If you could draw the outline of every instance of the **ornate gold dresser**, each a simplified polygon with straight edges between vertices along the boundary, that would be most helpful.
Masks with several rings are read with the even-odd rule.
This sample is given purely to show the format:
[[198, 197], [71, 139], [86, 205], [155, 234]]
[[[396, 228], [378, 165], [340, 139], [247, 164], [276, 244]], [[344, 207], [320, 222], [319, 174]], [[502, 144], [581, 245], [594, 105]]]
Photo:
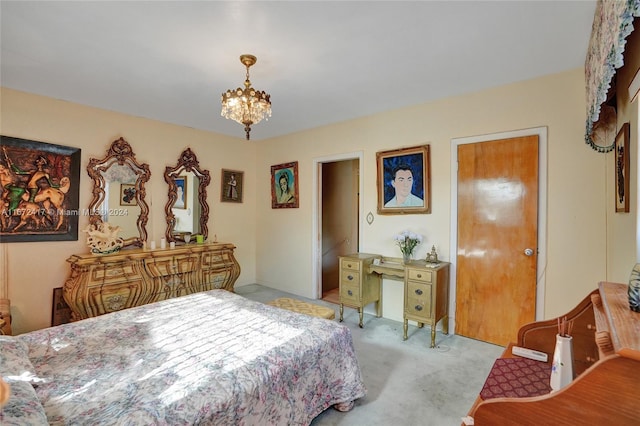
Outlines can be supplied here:
[[123, 250], [114, 254], [99, 256], [91, 254], [74, 255], [67, 259], [71, 267], [70, 275], [64, 285], [64, 297], [72, 312], [72, 320], [79, 320], [187, 294], [216, 289], [234, 290], [233, 286], [240, 273], [240, 267], [234, 256], [235, 246], [231, 244], [213, 243], [211, 244], [193, 244], [164, 249], [148, 250], [139, 249]]

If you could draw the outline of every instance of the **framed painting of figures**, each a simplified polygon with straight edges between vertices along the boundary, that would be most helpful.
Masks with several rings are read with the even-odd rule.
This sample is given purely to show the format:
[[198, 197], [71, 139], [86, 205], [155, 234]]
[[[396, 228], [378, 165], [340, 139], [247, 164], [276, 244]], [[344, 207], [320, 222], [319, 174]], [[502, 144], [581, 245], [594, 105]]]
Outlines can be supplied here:
[[243, 201], [244, 172], [233, 170], [222, 169], [221, 184], [221, 202], [229, 202], [242, 203]]
[[0, 137], [0, 243], [9, 242], [62, 241], [78, 240], [78, 233], [80, 160], [81, 150], [76, 148], [5, 136]]

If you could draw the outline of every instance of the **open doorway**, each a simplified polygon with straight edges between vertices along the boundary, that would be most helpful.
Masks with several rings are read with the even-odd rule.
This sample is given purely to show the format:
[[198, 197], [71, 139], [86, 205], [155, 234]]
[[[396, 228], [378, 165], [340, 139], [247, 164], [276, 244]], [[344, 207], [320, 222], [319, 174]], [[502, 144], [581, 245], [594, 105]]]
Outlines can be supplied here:
[[324, 158], [316, 161], [317, 165], [316, 206], [317, 218], [314, 222], [314, 230], [317, 237], [316, 247], [314, 258], [316, 281], [314, 285], [316, 297], [332, 303], [339, 303], [338, 293], [339, 277], [339, 256], [350, 254], [359, 251], [360, 227], [360, 203], [359, 196], [361, 188], [360, 176], [361, 154], [353, 154], [342, 157], [336, 158]]

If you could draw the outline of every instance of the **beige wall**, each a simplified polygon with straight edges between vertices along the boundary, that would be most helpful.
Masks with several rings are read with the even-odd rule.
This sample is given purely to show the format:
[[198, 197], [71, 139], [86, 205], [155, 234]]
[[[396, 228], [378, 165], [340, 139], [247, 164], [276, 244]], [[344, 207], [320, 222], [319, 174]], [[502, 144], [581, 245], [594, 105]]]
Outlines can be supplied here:
[[[201, 167], [211, 172], [211, 183], [207, 189], [210, 209], [209, 230], [210, 239], [215, 234], [220, 242], [232, 242], [237, 246], [236, 255], [242, 269], [237, 286], [255, 282], [255, 211], [255, 163], [256, 145], [244, 140], [88, 107], [44, 97], [36, 96], [3, 88], [0, 93], [0, 133], [4, 135], [81, 148], [80, 208], [87, 208], [91, 198], [91, 182], [85, 169], [91, 157], [103, 158], [112, 142], [122, 136], [130, 143], [139, 162], [150, 164], [151, 178], [147, 185], [147, 201], [150, 206], [150, 216], [148, 225], [149, 239], [155, 239], [158, 244], [166, 229], [164, 211], [168, 190], [162, 175], [166, 166], [175, 166], [181, 152], [189, 146], [197, 156]], [[8, 275], [14, 334], [50, 326], [51, 317], [52, 289], [62, 286], [70, 270], [65, 261], [71, 254], [88, 252], [84, 234], [80, 232], [78, 241], [25, 243], [8, 243], [9, 270]], [[220, 185], [221, 168], [244, 170], [245, 188], [243, 204], [220, 202]], [[78, 228], [83, 229], [88, 225], [88, 218], [80, 216]]]
[[[238, 285], [255, 282], [304, 296], [313, 295], [312, 281], [314, 232], [313, 225], [313, 160], [323, 157], [358, 152], [363, 153], [362, 178], [364, 189], [362, 193], [361, 250], [392, 256], [400, 255], [391, 238], [395, 233], [408, 228], [425, 236], [426, 240], [416, 254], [422, 257], [434, 244], [445, 261], [449, 256], [451, 139], [543, 126], [548, 126], [547, 264], [543, 270], [546, 280], [545, 316], [550, 317], [567, 311], [600, 281], [613, 276], [623, 277], [632, 265], [606, 266], [607, 248], [607, 209], [611, 209], [607, 164], [613, 160], [588, 148], [584, 143], [585, 103], [583, 69], [568, 72], [424, 104], [263, 141], [248, 142], [215, 134], [100, 110], [5, 89], [1, 93], [1, 134], [82, 148], [81, 207], [88, 205], [90, 190], [85, 168], [89, 157], [102, 157], [111, 141], [121, 136], [131, 143], [139, 160], [150, 164], [152, 176], [149, 186], [152, 216], [149, 225], [150, 237], [158, 240], [164, 232], [164, 205], [168, 197], [162, 174], [165, 166], [173, 164], [182, 150], [189, 146], [197, 153], [202, 167], [212, 172], [209, 201], [211, 208], [210, 235], [217, 234], [219, 240], [235, 243], [242, 270]], [[16, 333], [48, 326], [51, 312], [51, 290], [62, 285], [68, 272], [65, 260], [70, 254], [87, 251], [82, 237], [78, 242], [9, 243], [10, 272], [10, 292]], [[376, 151], [426, 144], [431, 144], [432, 186], [432, 213], [428, 215], [383, 216], [376, 215]], [[291, 161], [299, 161], [300, 209], [271, 209], [270, 166]], [[245, 171], [244, 204], [219, 203], [221, 167]], [[370, 211], [376, 220], [370, 225], [363, 219]], [[627, 248], [621, 246], [622, 256], [630, 256]], [[87, 218], [81, 218], [80, 227], [86, 226]]]
[[[371, 226], [361, 221], [361, 251], [399, 257], [399, 253], [391, 238], [394, 234], [407, 228], [427, 236], [417, 255], [422, 256], [435, 244], [442, 258], [447, 260], [449, 256], [451, 139], [542, 126], [548, 126], [548, 196], [547, 263], [543, 271], [546, 281], [545, 317], [559, 315], [571, 308], [602, 280], [606, 279], [605, 196], [605, 156], [592, 150], [584, 143], [585, 101], [583, 69], [568, 72], [457, 97], [451, 98], [281, 137], [258, 145], [256, 170], [266, 178], [257, 180], [257, 245], [256, 274], [258, 283], [310, 297], [314, 291], [312, 283], [314, 233], [312, 228], [313, 160], [319, 157], [362, 151], [364, 159], [361, 178], [365, 184], [361, 197], [363, 216], [372, 211], [376, 219]], [[431, 144], [432, 186], [432, 213], [428, 215], [380, 216], [376, 212], [376, 151], [418, 145]], [[300, 209], [270, 210], [268, 171], [271, 164], [299, 160], [300, 174]]]
[[607, 187], [606, 201], [607, 209], [607, 267], [609, 279], [616, 282], [628, 282], [631, 270], [634, 264], [640, 261], [640, 253], [637, 247], [638, 217], [638, 169], [640, 163], [638, 153], [639, 140], [638, 135], [639, 100], [630, 105], [629, 100], [628, 87], [640, 66], [640, 31], [635, 31], [628, 37], [625, 49], [625, 65], [616, 72], [617, 104], [617, 129], [621, 128], [623, 123], [630, 122], [630, 152], [631, 158], [630, 177], [630, 213], [615, 213], [615, 151], [607, 153], [606, 173]]

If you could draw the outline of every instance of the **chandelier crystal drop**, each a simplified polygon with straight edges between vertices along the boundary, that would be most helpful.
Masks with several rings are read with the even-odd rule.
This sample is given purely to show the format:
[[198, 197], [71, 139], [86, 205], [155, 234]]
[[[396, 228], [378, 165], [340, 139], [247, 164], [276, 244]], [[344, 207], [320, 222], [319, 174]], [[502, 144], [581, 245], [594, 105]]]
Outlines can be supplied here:
[[222, 106], [221, 115], [227, 119], [231, 119], [239, 123], [244, 125], [247, 141], [250, 137], [251, 125], [257, 124], [264, 119], [267, 120], [271, 115], [271, 108], [270, 95], [265, 92], [254, 89], [251, 85], [249, 77], [249, 68], [256, 63], [257, 59], [254, 55], [245, 54], [240, 56], [240, 62], [246, 66], [246, 79], [244, 83], [244, 88], [230, 89], [222, 94]]

